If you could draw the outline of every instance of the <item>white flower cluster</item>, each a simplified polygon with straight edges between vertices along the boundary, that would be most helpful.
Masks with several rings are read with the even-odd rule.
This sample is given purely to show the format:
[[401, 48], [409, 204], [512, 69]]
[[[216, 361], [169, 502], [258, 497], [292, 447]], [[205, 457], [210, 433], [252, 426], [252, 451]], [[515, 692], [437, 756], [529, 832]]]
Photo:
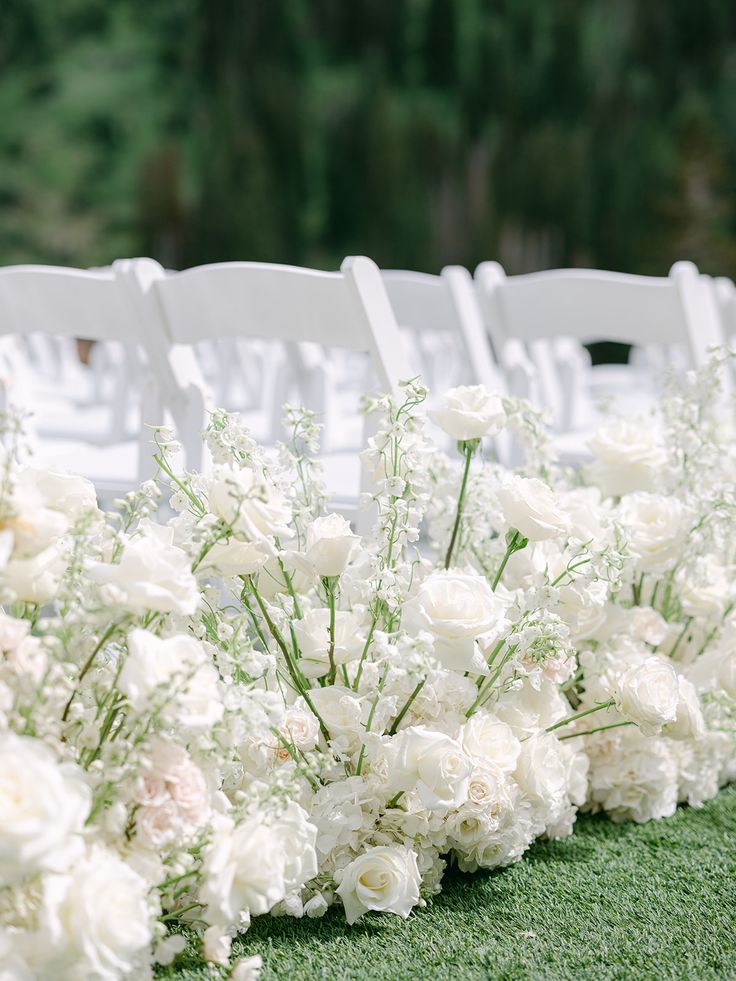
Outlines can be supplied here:
[[[174, 472], [171, 440], [159, 435], [159, 479], [122, 501], [115, 515], [98, 512], [92, 486], [78, 477], [20, 467], [6, 456], [0, 493], [0, 925], [0, 958], [7, 978], [144, 978], [182, 953], [186, 939], [169, 925], [185, 924], [208, 961], [229, 966], [232, 938], [260, 914], [318, 917], [337, 902], [351, 924], [371, 910], [406, 916], [438, 891], [448, 861], [467, 871], [504, 866], [519, 859], [537, 836], [569, 836], [579, 807], [605, 808], [615, 819], [662, 817], [680, 800], [703, 801], [736, 772], [736, 593], [732, 585], [734, 453], [725, 442], [706, 481], [693, 481], [674, 394], [656, 438], [611, 427], [596, 442], [600, 457], [582, 482], [555, 467], [534, 414], [477, 386], [452, 390], [432, 419], [457, 441], [459, 466], [439, 452], [425, 431], [422, 385], [406, 383], [403, 401], [374, 400], [375, 433], [362, 457], [374, 489], [363, 503], [374, 529], [362, 538], [342, 515], [328, 512], [316, 463], [318, 429], [309, 413], [287, 410], [292, 439], [271, 457], [255, 445], [237, 419], [217, 411], [206, 434], [214, 465], [207, 474]], [[493, 461], [492, 442], [504, 426], [527, 437], [528, 469], [512, 474]], [[232, 978], [256, 978], [258, 957], [232, 964]], [[164, 485], [171, 491], [169, 520], [151, 517]], [[708, 411], [700, 385], [699, 419]]]

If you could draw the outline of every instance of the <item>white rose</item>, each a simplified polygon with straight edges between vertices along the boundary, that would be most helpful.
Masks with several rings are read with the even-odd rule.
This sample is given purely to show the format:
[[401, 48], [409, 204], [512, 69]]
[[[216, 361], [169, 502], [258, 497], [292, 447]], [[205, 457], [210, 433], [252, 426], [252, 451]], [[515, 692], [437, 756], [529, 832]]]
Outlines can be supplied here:
[[30, 623], [26, 620], [13, 618], [0, 611], [0, 650], [6, 652], [14, 651], [23, 639], [27, 637], [30, 631]]
[[96, 845], [67, 875], [50, 875], [45, 879], [41, 921], [47, 941], [53, 949], [57, 968], [63, 964], [69, 969], [69, 977], [94, 978], [103, 981], [114, 981], [132, 971], [138, 958], [148, 947], [152, 938], [151, 924], [152, 918], [148, 905], [148, 883], [109, 849]]
[[416, 788], [423, 804], [428, 810], [445, 811], [460, 806], [467, 798], [472, 763], [459, 742], [440, 732], [433, 731], [423, 726], [415, 726], [402, 730], [396, 737], [396, 757], [389, 777], [391, 788], [400, 791], [411, 791]]
[[[302, 619], [293, 622], [300, 653], [299, 666], [307, 678], [318, 678], [327, 674], [330, 668], [329, 657], [330, 637], [329, 632], [330, 614], [328, 609], [320, 608], [306, 612]], [[355, 612], [335, 611], [335, 631], [334, 662], [339, 665], [348, 663], [360, 657], [366, 641], [366, 628], [365, 619], [362, 613]]]
[[202, 772], [190, 759], [184, 767], [180, 767], [171, 777], [168, 783], [168, 789], [172, 799], [184, 820], [194, 827], [201, 827], [206, 821], [209, 815], [209, 795], [206, 781]]
[[682, 609], [686, 616], [712, 618], [721, 618], [731, 601], [733, 589], [733, 574], [717, 562], [709, 560], [699, 562], [695, 572], [682, 575], [679, 592]]
[[717, 677], [718, 683], [724, 692], [732, 698], [736, 699], [736, 651], [730, 651], [728, 652], [719, 652], [718, 656]]
[[72, 524], [86, 514], [98, 512], [96, 491], [92, 482], [86, 478], [68, 472], [27, 467], [18, 474], [15, 485], [16, 496], [21, 499], [34, 494], [38, 495], [43, 504], [66, 516]]
[[321, 577], [336, 577], [341, 575], [357, 553], [361, 539], [352, 532], [349, 522], [336, 512], [314, 519], [307, 529], [304, 552], [289, 552], [288, 562], [300, 571], [314, 573]]
[[2, 573], [3, 582], [6, 588], [11, 590], [16, 600], [41, 605], [48, 603], [55, 597], [66, 567], [64, 559], [57, 546], [53, 545], [29, 558], [16, 558], [8, 561]]
[[0, 736], [0, 882], [16, 883], [40, 870], [63, 870], [82, 851], [81, 833], [90, 810], [92, 795], [81, 770], [71, 763], [59, 764], [50, 749], [39, 740], [4, 731]]
[[677, 673], [672, 665], [661, 657], [652, 656], [631, 667], [618, 679], [614, 695], [617, 709], [629, 720], [637, 724], [644, 734], [650, 735], [659, 733], [664, 725], [675, 721], [680, 697]]
[[232, 938], [229, 933], [219, 926], [211, 926], [204, 932], [203, 939], [203, 950], [204, 956], [207, 961], [220, 964], [228, 967], [232, 945]]
[[563, 534], [567, 530], [568, 520], [555, 495], [548, 485], [536, 478], [526, 478], [512, 475], [499, 489], [497, 495], [505, 519], [509, 527], [517, 529], [530, 541], [544, 541]]
[[604, 495], [616, 497], [638, 491], [653, 491], [660, 485], [663, 471], [668, 461], [661, 434], [651, 422], [646, 423], [619, 418], [605, 425], [590, 442], [590, 446], [597, 458], [590, 468], [592, 478], [600, 487]]
[[257, 814], [236, 825], [229, 817], [219, 816], [215, 819], [213, 836], [204, 853], [203, 876], [200, 897], [208, 906], [207, 918], [214, 925], [237, 925], [241, 914], [259, 915], [265, 913], [291, 893], [296, 891], [317, 874], [317, 863], [315, 846], [316, 828], [308, 822], [306, 813], [295, 802], [290, 802], [284, 815], [269, 827], [262, 814]]
[[669, 626], [660, 613], [651, 607], [636, 606], [630, 610], [630, 628], [632, 635], [635, 639], [656, 647], [666, 640], [669, 630]]
[[693, 739], [698, 740], [705, 736], [706, 728], [696, 690], [693, 684], [682, 676], [678, 676], [678, 700], [675, 720], [664, 727], [662, 731], [664, 735], [678, 740]]
[[353, 691], [346, 687], [338, 685], [332, 685], [322, 688], [314, 688], [310, 693], [310, 697], [331, 736], [345, 735], [354, 737], [363, 733], [363, 704]]
[[511, 773], [516, 767], [521, 745], [509, 725], [482, 710], [473, 715], [463, 727], [461, 734], [462, 748], [474, 759], [495, 764], [505, 773]]
[[191, 560], [182, 549], [172, 544], [174, 528], [159, 526], [149, 522], [141, 526], [143, 530], [126, 544], [119, 564], [91, 563], [88, 574], [94, 581], [114, 588], [116, 602], [125, 609], [137, 614], [152, 611], [192, 615], [199, 606], [200, 596], [196, 580], [191, 571]]
[[160, 804], [153, 806], [142, 806], [137, 810], [135, 818], [137, 839], [142, 846], [158, 852], [177, 839], [183, 829], [179, 811], [173, 800], [167, 798]]
[[281, 731], [297, 750], [307, 752], [315, 748], [319, 739], [319, 724], [312, 712], [298, 706], [292, 706], [287, 709]]
[[684, 509], [679, 499], [663, 495], [640, 492], [623, 496], [616, 511], [616, 516], [624, 529], [631, 553], [635, 557], [638, 572], [662, 572], [681, 556], [687, 530]]
[[411, 634], [424, 629], [434, 637], [434, 652], [439, 661], [450, 670], [461, 671], [472, 670], [477, 672], [484, 669], [485, 664], [477, 649], [477, 640], [489, 634], [500, 635], [507, 626], [504, 601], [493, 593], [485, 577], [448, 570], [431, 574], [419, 586], [414, 597], [405, 604], [401, 625]]
[[162, 640], [148, 631], [137, 629], [128, 634], [128, 652], [119, 677], [118, 687], [136, 709], [144, 709], [152, 696], [164, 694], [171, 703], [166, 710], [168, 716], [175, 714], [176, 721], [189, 728], [208, 728], [221, 719], [224, 711], [219, 693], [217, 673], [200, 643], [188, 635], [176, 635]]
[[271, 556], [272, 550], [262, 541], [244, 541], [232, 536], [228, 541], [221, 541], [214, 544], [207, 553], [199, 568], [203, 573], [209, 570], [215, 570], [224, 577], [228, 577], [253, 574], [261, 569]]
[[558, 740], [550, 733], [540, 732], [523, 742], [514, 778], [526, 795], [534, 801], [544, 803], [551, 808], [559, 805], [565, 795], [567, 784], [567, 768], [560, 751]]
[[415, 853], [409, 849], [396, 846], [377, 846], [369, 849], [350, 863], [343, 871], [341, 882], [336, 891], [344, 905], [347, 922], [352, 925], [366, 912], [370, 910], [394, 913], [406, 918], [419, 901], [421, 881]]
[[454, 439], [460, 441], [479, 439], [486, 436], [494, 436], [500, 432], [506, 421], [506, 416], [501, 399], [483, 385], [455, 387], [447, 391], [444, 397], [444, 408], [429, 412], [430, 418], [445, 432]]
[[292, 516], [291, 509], [285, 497], [272, 483], [249, 468], [237, 468], [228, 465], [216, 468], [210, 485], [208, 497], [211, 512], [231, 526], [236, 535], [254, 541], [276, 537], [287, 538], [292, 534], [289, 525]]

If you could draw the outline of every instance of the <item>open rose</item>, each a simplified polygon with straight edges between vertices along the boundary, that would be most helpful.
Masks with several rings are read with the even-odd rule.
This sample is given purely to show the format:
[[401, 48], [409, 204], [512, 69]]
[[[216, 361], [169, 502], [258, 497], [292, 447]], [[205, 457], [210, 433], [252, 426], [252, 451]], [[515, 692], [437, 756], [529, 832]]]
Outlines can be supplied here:
[[407, 848], [399, 847], [378, 846], [369, 849], [345, 867], [341, 881], [336, 891], [343, 901], [347, 923], [352, 924], [369, 910], [388, 912], [407, 918], [411, 910], [419, 901], [420, 876], [415, 853]]
[[479, 439], [486, 436], [496, 436], [505, 424], [506, 416], [501, 399], [482, 385], [456, 387], [447, 391], [444, 398], [445, 406], [429, 413], [430, 418], [445, 432], [454, 439], [460, 441]]

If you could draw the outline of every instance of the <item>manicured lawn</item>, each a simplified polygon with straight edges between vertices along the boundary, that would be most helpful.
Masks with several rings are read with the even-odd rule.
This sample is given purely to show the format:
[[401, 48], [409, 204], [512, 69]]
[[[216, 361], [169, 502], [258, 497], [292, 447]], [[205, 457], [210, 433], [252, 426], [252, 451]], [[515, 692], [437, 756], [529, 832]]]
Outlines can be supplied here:
[[[392, 916], [370, 915], [349, 929], [336, 909], [322, 920], [257, 918], [248, 934], [234, 945], [239, 954], [261, 954], [264, 960], [263, 980], [339, 979], [405, 981], [436, 979], [489, 979], [509, 981], [532, 979], [687, 981], [736, 978], [736, 786], [731, 786], [700, 810], [682, 808], [670, 819], [643, 825], [616, 825], [601, 817], [580, 819], [572, 839], [536, 844], [519, 864], [497, 872], [469, 876], [448, 872], [443, 893], [425, 909], [414, 912], [407, 922]], [[202, 981], [213, 974], [185, 963], [161, 973], [173, 981]]]

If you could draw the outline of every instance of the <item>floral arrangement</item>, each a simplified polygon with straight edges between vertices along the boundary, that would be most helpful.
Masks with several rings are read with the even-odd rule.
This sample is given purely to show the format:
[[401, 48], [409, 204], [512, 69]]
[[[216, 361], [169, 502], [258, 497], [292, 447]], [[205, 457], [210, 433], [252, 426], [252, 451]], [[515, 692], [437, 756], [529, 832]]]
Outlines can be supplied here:
[[[289, 441], [270, 455], [256, 445], [236, 417], [214, 412], [205, 437], [213, 461], [209, 474], [177, 473], [172, 433], [156, 431], [159, 478], [126, 497], [113, 514], [99, 512], [93, 488], [85, 479], [18, 464], [19, 424], [8, 421], [0, 481], [0, 800], [0, 956], [5, 978], [109, 979], [152, 976], [153, 964], [170, 964], [195, 935], [205, 958], [236, 981], [257, 977], [260, 957], [231, 961], [231, 940], [260, 914], [319, 917], [337, 903], [351, 924], [371, 910], [406, 916], [437, 893], [448, 861], [468, 871], [516, 862], [537, 836], [569, 836], [578, 808], [605, 809], [615, 820], [663, 817], [682, 799], [698, 805], [736, 774], [736, 592], [732, 572], [736, 459], [717, 407], [722, 358], [667, 396], [656, 428], [613, 421], [594, 439], [595, 462], [580, 472], [559, 467], [540, 420], [527, 406], [476, 387], [454, 389], [430, 420], [457, 443], [458, 455], [444, 455], [427, 434], [426, 392], [416, 380], [405, 384], [403, 400], [375, 399], [366, 406], [376, 423], [362, 462], [373, 482], [354, 531], [344, 516], [328, 512], [317, 463], [319, 428], [308, 412], [287, 409]], [[494, 461], [491, 441], [505, 428], [525, 450], [526, 466], [513, 474]]]

